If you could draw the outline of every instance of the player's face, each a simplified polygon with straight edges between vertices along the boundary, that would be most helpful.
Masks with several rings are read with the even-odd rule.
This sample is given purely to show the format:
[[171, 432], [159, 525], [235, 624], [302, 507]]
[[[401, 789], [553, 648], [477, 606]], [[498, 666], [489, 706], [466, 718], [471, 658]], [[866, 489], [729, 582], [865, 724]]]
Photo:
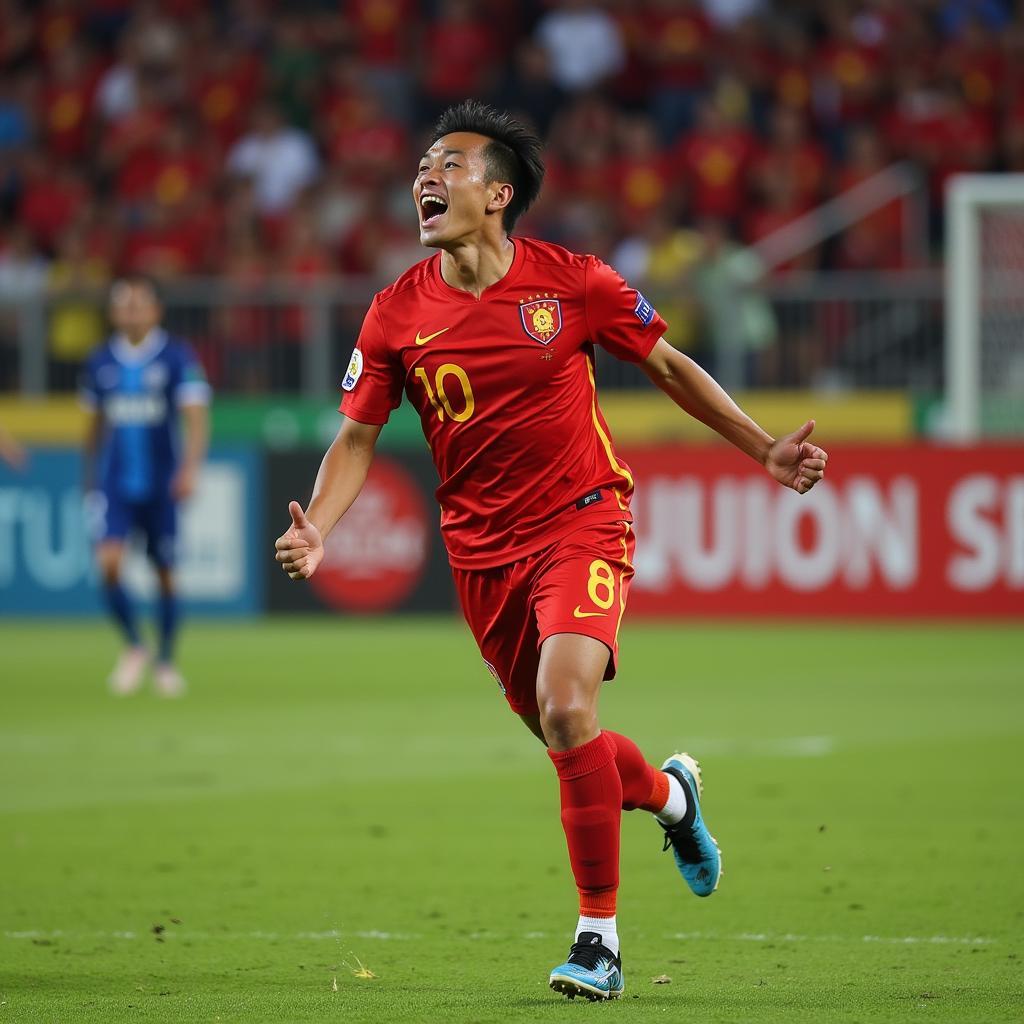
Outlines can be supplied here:
[[436, 141], [421, 159], [413, 187], [413, 195], [419, 217], [421, 245], [439, 247], [471, 236], [482, 229], [486, 220], [489, 205], [495, 200], [499, 186], [488, 178], [485, 154], [488, 138], [474, 133], [451, 133]]
[[114, 286], [111, 295], [109, 313], [111, 322], [116, 330], [123, 333], [134, 340], [140, 339], [159, 323], [162, 308], [150, 289], [144, 286], [125, 282]]

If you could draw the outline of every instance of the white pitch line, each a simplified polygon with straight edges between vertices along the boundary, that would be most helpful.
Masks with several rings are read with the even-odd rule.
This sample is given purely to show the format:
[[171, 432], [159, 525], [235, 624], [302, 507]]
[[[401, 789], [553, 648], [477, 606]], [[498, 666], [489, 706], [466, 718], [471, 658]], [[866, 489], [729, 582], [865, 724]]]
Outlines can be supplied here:
[[[979, 946], [998, 944], [998, 939], [982, 936], [913, 935], [905, 936], [853, 935], [745, 932], [726, 934], [714, 932], [693, 931], [661, 934], [660, 938], [670, 940], [716, 940], [750, 942], [771, 942], [854, 943], [896, 945], [950, 945]], [[184, 926], [173, 925], [162, 932], [162, 937], [177, 935], [184, 939], [219, 940], [309, 941], [342, 940], [412, 941], [423, 939], [423, 934], [410, 932], [391, 932], [374, 929], [350, 931], [339, 929], [300, 932], [287, 934], [264, 930], [242, 931], [197, 931]], [[85, 938], [133, 940], [150, 938], [149, 934], [129, 930], [95, 931], [35, 930], [3, 931], [4, 938], [15, 940], [81, 939]], [[476, 931], [460, 937], [475, 941], [499, 939], [536, 940], [559, 936], [542, 931], [531, 931], [515, 935], [486, 931]], [[637, 938], [647, 938], [643, 932], [634, 933]]]
[[695, 931], [673, 933], [666, 937], [682, 940], [722, 939], [728, 941], [761, 942], [807, 942], [830, 943], [870, 943], [892, 945], [956, 945], [977, 946], [995, 944], [999, 940], [982, 936], [949, 936], [943, 935], [921, 936], [882, 936], [876, 935], [846, 936], [834, 934], [758, 933], [745, 932], [732, 934]]

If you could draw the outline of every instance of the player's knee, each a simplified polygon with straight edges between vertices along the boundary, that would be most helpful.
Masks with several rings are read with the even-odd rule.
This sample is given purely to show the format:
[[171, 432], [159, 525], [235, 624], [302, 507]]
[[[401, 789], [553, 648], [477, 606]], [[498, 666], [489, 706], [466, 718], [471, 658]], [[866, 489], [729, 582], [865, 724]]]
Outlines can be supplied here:
[[596, 712], [589, 702], [553, 695], [539, 701], [541, 726], [548, 744], [556, 748], [567, 749], [579, 745], [591, 738], [596, 726]]

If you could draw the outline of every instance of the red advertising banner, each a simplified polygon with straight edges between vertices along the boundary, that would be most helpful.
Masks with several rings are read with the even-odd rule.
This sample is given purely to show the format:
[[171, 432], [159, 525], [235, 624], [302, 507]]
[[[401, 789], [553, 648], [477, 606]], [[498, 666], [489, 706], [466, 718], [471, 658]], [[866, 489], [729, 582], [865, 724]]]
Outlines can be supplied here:
[[847, 446], [831, 448], [827, 479], [803, 496], [777, 485], [749, 459], [727, 447], [652, 447], [621, 451], [635, 477], [636, 575], [630, 595], [630, 615], [929, 616], [1024, 617], [1024, 445], [945, 448], [916, 446]]

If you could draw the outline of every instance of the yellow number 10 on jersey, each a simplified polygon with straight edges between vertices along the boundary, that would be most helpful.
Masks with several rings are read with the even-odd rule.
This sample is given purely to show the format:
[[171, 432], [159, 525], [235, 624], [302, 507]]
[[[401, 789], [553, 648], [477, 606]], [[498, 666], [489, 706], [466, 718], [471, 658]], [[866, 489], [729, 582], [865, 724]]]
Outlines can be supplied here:
[[[440, 366], [435, 373], [433, 390], [427, 371], [420, 367], [415, 368], [414, 373], [424, 386], [428, 399], [437, 413], [439, 420], [443, 421], [446, 413], [454, 422], [462, 423], [471, 418], [475, 409], [475, 402], [469, 379], [462, 367], [452, 363], [445, 363]], [[445, 390], [445, 380], [450, 377], [457, 378], [463, 393], [463, 408], [461, 412], [455, 412]]]

